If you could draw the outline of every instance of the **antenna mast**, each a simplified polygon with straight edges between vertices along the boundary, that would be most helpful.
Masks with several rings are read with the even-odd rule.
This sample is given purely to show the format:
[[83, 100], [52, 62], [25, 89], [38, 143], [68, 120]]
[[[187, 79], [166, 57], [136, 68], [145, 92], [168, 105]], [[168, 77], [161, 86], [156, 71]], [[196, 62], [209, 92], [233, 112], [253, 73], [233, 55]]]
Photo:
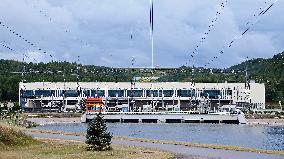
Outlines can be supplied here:
[[23, 64], [22, 77], [22, 83], [26, 82], [25, 81], [24, 77], [25, 73], [25, 54], [23, 52], [23, 58], [22, 62]]

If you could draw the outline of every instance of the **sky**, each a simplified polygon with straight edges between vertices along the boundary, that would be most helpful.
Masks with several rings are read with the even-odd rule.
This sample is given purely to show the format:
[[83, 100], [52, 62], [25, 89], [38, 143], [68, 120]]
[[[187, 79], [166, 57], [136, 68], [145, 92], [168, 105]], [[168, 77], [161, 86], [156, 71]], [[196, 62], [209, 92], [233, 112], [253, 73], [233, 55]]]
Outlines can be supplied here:
[[[133, 57], [135, 67], [151, 67], [151, 40], [149, 28], [149, 15], [150, 5], [149, 0], [0, 0], [0, 22], [6, 26], [0, 26], [0, 43], [13, 49], [12, 51], [0, 45], [0, 59], [7, 59], [22, 60], [23, 53], [29, 56], [24, 59], [29, 62], [37, 62], [64, 61], [75, 62], [79, 57], [79, 62], [85, 65], [94, 65], [116, 67], [131, 67]], [[224, 68], [237, 64], [246, 60], [260, 57], [267, 58], [284, 51], [284, 18], [282, 17], [284, 5], [284, 1], [280, 0], [265, 14], [259, 18], [256, 24], [240, 39], [236, 40], [230, 48], [228, 46], [233, 39], [243, 33], [248, 25], [245, 23], [254, 21], [254, 15], [276, 0], [228, 0], [218, 19], [203, 43], [199, 43], [219, 8], [221, 3], [226, 0], [153, 0], [154, 6], [154, 30], [153, 34], [154, 44], [154, 65], [161, 67], [179, 67], [183, 65], [193, 66], [191, 65]], [[32, 43], [37, 47], [32, 46], [11, 32], [10, 29], [14, 31]], [[198, 44], [199, 48], [192, 59], [191, 55]], [[221, 49], [224, 53], [220, 54]]]

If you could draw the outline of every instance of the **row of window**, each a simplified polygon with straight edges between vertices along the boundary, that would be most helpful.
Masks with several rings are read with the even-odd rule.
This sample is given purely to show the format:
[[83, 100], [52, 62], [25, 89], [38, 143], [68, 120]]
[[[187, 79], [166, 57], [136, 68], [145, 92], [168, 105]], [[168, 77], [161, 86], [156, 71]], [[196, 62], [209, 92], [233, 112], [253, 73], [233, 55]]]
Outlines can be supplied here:
[[[35, 97], [39, 97], [43, 96], [44, 97], [57, 96], [74, 97], [78, 97], [81, 93], [81, 91], [73, 90], [61, 90], [57, 91], [53, 90], [27, 90], [23, 91], [22, 89], [21, 93], [22, 97], [26, 98]], [[145, 96], [148, 97], [162, 97], [164, 94], [164, 97], [171, 97], [175, 94], [175, 90], [146, 90], [145, 92]], [[219, 90], [205, 90], [199, 94], [202, 96], [208, 97], [212, 99], [218, 99], [220, 95], [222, 98], [224, 94], [224, 91], [223, 93]], [[105, 90], [83, 90], [82, 93], [86, 96], [102, 96], [102, 97], [106, 96]], [[177, 90], [176, 92], [176, 96], [181, 97], [191, 97], [195, 95], [195, 90]], [[143, 97], [143, 90], [126, 90], [126, 95], [128, 97]], [[124, 94], [125, 90], [108, 90], [108, 97], [124, 97], [125, 95]], [[232, 90], [227, 90], [225, 94], [228, 95], [232, 95]]]

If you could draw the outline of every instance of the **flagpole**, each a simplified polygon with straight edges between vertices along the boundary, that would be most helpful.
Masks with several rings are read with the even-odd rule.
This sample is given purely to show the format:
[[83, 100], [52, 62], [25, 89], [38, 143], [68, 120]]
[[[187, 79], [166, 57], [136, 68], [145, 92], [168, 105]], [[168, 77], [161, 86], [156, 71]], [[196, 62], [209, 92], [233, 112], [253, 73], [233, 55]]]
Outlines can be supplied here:
[[153, 5], [153, 0], [150, 0], [150, 28], [151, 44], [151, 58], [152, 62], [151, 64], [151, 68], [154, 68], [154, 46], [153, 31], [154, 22], [153, 18], [154, 20]]

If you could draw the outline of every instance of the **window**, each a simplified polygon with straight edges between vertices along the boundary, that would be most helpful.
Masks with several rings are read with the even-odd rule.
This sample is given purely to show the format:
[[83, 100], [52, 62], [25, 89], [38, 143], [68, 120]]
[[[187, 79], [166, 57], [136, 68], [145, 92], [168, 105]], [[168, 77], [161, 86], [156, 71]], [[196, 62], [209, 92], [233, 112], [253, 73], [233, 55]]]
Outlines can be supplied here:
[[111, 97], [123, 97], [124, 95], [124, 90], [108, 90], [108, 96]]
[[143, 95], [143, 90], [127, 90], [127, 96], [132, 97], [142, 97]]
[[203, 95], [210, 98], [211, 99], [218, 99], [218, 96], [221, 95], [221, 91], [219, 90], [204, 90], [203, 93]]
[[91, 90], [85, 90], [83, 91], [84, 95], [88, 97], [89, 96], [91, 96], [90, 91]]
[[26, 90], [22, 91], [22, 96], [25, 98], [29, 97], [33, 97], [34, 93], [33, 90]]
[[162, 91], [160, 90], [161, 91], [157, 90], [146, 90], [146, 95], [147, 97], [151, 97], [151, 96], [153, 93], [153, 97], [159, 97], [160, 96], [161, 98], [162, 94]]
[[194, 90], [183, 90], [179, 89], [181, 90], [177, 90], [177, 93], [178, 97], [190, 97], [194, 95]]
[[55, 91], [47, 90], [35, 90], [35, 96], [37, 97], [41, 97], [41, 96], [45, 97], [49, 97], [55, 94]]
[[79, 93], [77, 90], [65, 90], [64, 94], [66, 98], [67, 97], [78, 97]]
[[91, 90], [91, 94], [93, 97], [97, 96], [98, 97], [104, 97], [105, 95], [105, 91], [103, 90]]
[[164, 97], [172, 97], [174, 93], [174, 90], [163, 90]]
[[226, 94], [228, 95], [232, 95], [232, 90], [226, 90]]

